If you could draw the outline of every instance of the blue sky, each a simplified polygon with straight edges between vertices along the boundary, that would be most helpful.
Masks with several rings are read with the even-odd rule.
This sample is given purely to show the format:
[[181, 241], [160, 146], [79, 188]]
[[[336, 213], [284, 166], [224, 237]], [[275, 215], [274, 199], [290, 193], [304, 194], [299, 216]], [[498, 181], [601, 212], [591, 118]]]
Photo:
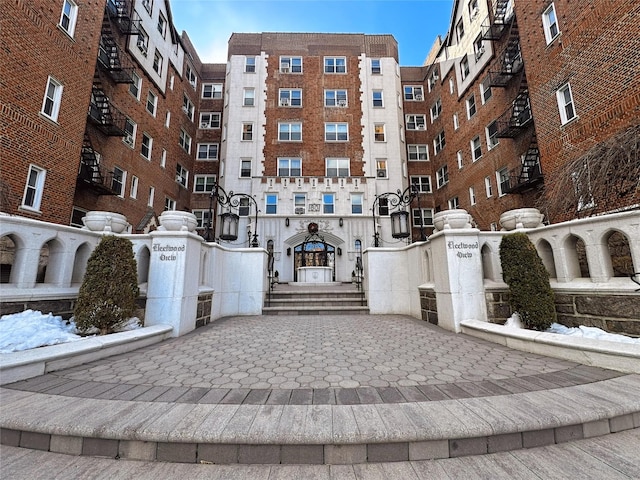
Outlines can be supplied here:
[[226, 47], [231, 33], [281, 32], [315, 32], [340, 33], [393, 34], [399, 45], [400, 65], [405, 66], [421, 65], [429, 51], [437, 35], [445, 36], [449, 25], [453, 0], [293, 0], [170, 0], [174, 23], [179, 32], [186, 30], [202, 61], [209, 63], [226, 63]]

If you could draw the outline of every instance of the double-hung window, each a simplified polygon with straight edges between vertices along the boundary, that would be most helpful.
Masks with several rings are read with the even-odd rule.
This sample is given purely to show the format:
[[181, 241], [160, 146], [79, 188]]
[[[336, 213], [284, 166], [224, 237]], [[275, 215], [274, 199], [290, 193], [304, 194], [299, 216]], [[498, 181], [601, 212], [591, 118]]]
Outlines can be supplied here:
[[46, 87], [41, 112], [45, 116], [54, 121], [57, 121], [61, 102], [63, 88], [62, 84], [57, 81], [49, 75]]
[[301, 170], [301, 165], [302, 161], [301, 158], [278, 158], [278, 177], [299, 177], [302, 175]]
[[509, 181], [509, 176], [507, 168], [500, 168], [496, 173], [496, 178], [498, 186], [498, 192], [499, 196], [506, 195], [509, 191], [510, 182]]
[[472, 186], [470, 186], [469, 189], [469, 196], [470, 204], [472, 205], [476, 205], [476, 199], [475, 188]]
[[[164, 39], [166, 35], [166, 31], [167, 21], [162, 13], [159, 13], [158, 18], [157, 26], [157, 30], [161, 35]], [[187, 74], [189, 74], [190, 68], [189, 70], [189, 66], [187, 66]], [[189, 78], [190, 84], [191, 82], [191, 78], [190, 80], [189, 75], [186, 76]], [[193, 82], [192, 84], [195, 89], [195, 85]]]
[[387, 178], [387, 160], [383, 159], [377, 159], [376, 162], [376, 176], [379, 178]]
[[149, 113], [153, 116], [155, 117], [156, 116], [157, 104], [157, 96], [150, 90], [149, 90], [146, 104], [146, 108]]
[[331, 193], [323, 193], [322, 196], [322, 212], [325, 214], [331, 214], [335, 213], [335, 194]]
[[446, 144], [445, 139], [445, 133], [443, 129], [436, 137], [433, 142], [434, 142], [434, 152], [436, 155], [441, 151], [442, 151]]
[[204, 112], [200, 114], [200, 119], [199, 124], [201, 129], [216, 129], [220, 128], [221, 124], [221, 113], [217, 112]]
[[217, 160], [218, 158], [219, 145], [216, 143], [203, 143], [199, 144], [198, 143], [198, 147], [197, 160]]
[[492, 94], [492, 90], [490, 80], [491, 79], [487, 77], [480, 85], [481, 98], [482, 104], [485, 104], [491, 98]]
[[429, 161], [428, 145], [408, 145], [408, 160], [413, 161]]
[[471, 150], [472, 154], [472, 161], [474, 162], [478, 160], [482, 155], [482, 150], [480, 136], [476, 136], [475, 138], [470, 141]]
[[247, 178], [251, 177], [252, 160], [248, 159], [241, 159], [241, 164], [240, 177], [245, 178]]
[[486, 136], [488, 149], [490, 150], [499, 144], [499, 141], [497, 136], [498, 132], [497, 121], [492, 121], [486, 128]]
[[267, 194], [265, 197], [265, 213], [268, 214], [276, 214], [277, 212], [277, 207], [278, 199], [277, 194]]
[[182, 107], [183, 111], [191, 121], [193, 121], [195, 108], [193, 104], [189, 98], [185, 95], [183, 95], [183, 105]]
[[176, 207], [176, 201], [173, 199], [169, 197], [165, 197], [165, 201], [164, 210], [167, 211], [175, 211]]
[[431, 180], [431, 176], [412, 176], [410, 179], [412, 185], [415, 186], [420, 193], [431, 193], [432, 191]]
[[482, 33], [481, 35], [480, 33], [474, 42], [474, 50], [475, 58], [476, 62], [478, 62], [484, 54], [485, 50]]
[[302, 123], [298, 122], [284, 122], [278, 124], [278, 141], [302, 141]]
[[408, 101], [423, 101], [424, 98], [423, 93], [423, 86], [404, 86], [404, 99]]
[[417, 115], [411, 114], [406, 116], [406, 130], [426, 130], [426, 120], [425, 115]]
[[243, 92], [243, 106], [254, 106], [255, 102], [255, 89], [253, 88], [245, 88]]
[[437, 100], [432, 106], [430, 110], [431, 118], [431, 122], [433, 123], [440, 115], [442, 111], [442, 106], [441, 99], [437, 99]]
[[141, 154], [146, 160], [151, 160], [152, 147], [153, 143], [153, 138], [146, 133], [142, 134], [141, 150]]
[[329, 142], [336, 141], [348, 141], [348, 123], [325, 123], [325, 141]]
[[279, 105], [285, 107], [302, 107], [302, 89], [280, 89], [279, 94]]
[[191, 145], [191, 137], [182, 129], [181, 128], [179, 139], [179, 145], [187, 152], [185, 153], [190, 153]]
[[371, 74], [381, 74], [381, 63], [380, 59], [371, 59]]
[[46, 170], [34, 165], [30, 165], [22, 201], [21, 208], [25, 208], [31, 210], [39, 211], [43, 193], [46, 174]]
[[454, 197], [448, 200], [448, 208], [451, 209], [458, 209], [459, 207], [459, 197], [457, 196]]
[[470, 72], [469, 61], [467, 56], [465, 55], [462, 59], [460, 64], [461, 78], [463, 80], [467, 78]]
[[441, 188], [447, 184], [449, 180], [448, 175], [448, 167], [449, 166], [445, 165], [443, 166], [437, 170], [436, 174], [437, 184], [437, 188]]
[[485, 177], [485, 187], [486, 197], [489, 198], [493, 196], [493, 189], [492, 185], [491, 178], [492, 177], [489, 176]]
[[476, 114], [477, 110], [475, 99], [475, 95], [473, 93], [466, 101], [468, 119], [470, 119]]
[[382, 90], [374, 90], [372, 93], [373, 107], [383, 107], [383, 94]]
[[374, 141], [379, 142], [384, 142], [386, 141], [385, 130], [385, 124], [383, 123], [377, 123], [375, 124], [374, 125]]
[[557, 100], [561, 121], [563, 125], [576, 118], [574, 103], [571, 88], [569, 83], [567, 83], [559, 88], [556, 93]]
[[195, 175], [194, 180], [194, 193], [209, 193], [213, 191], [213, 187], [216, 182], [216, 175]]
[[346, 57], [324, 57], [324, 73], [329, 74], [337, 74], [346, 73]]
[[142, 84], [142, 80], [138, 74], [134, 71], [132, 71], [131, 74], [132, 83], [129, 84], [129, 92], [138, 100], [140, 100], [140, 93]]
[[294, 213], [297, 214], [305, 214], [306, 210], [306, 195], [304, 194], [294, 194]]
[[154, 55], [153, 68], [156, 73], [160, 74], [162, 73], [163, 63], [163, 59], [164, 61], [162, 54], [158, 51], [160, 50], [156, 49]]
[[550, 44], [560, 33], [554, 4], [552, 2], [547, 9], [542, 13], [543, 28], [546, 41], [547, 44]]
[[147, 33], [141, 25], [136, 28], [138, 29], [136, 43], [137, 46], [142, 55], [146, 57], [148, 52], [149, 37]]
[[417, 227], [426, 226], [433, 226], [433, 209], [428, 208], [424, 208], [420, 209], [414, 208], [412, 211], [413, 222], [413, 226]]
[[326, 177], [349, 177], [350, 173], [350, 162], [348, 158], [328, 158], [325, 160], [326, 164]]
[[245, 141], [252, 141], [253, 139], [253, 123], [243, 123], [242, 126], [242, 140]]
[[202, 99], [222, 99], [223, 84], [214, 84], [208, 83], [203, 85], [202, 90]]
[[63, 0], [63, 6], [61, 16], [59, 24], [62, 29], [71, 37], [73, 37], [75, 29], [77, 18], [78, 8], [77, 4], [69, 0]]
[[347, 90], [324, 90], [324, 103], [326, 107], [347, 107]]
[[125, 120], [123, 142], [127, 144], [129, 147], [133, 148], [135, 145], [135, 139], [137, 127], [137, 124], [127, 117]]
[[112, 181], [111, 188], [118, 196], [123, 197], [124, 195], [124, 187], [126, 179], [126, 171], [118, 167], [114, 167], [112, 174]]
[[187, 169], [181, 165], [180, 164], [176, 164], [176, 182], [177, 182], [184, 187], [187, 188], [188, 183], [188, 179], [189, 173]]
[[280, 57], [279, 69], [281, 73], [302, 73], [302, 57]]
[[139, 180], [137, 176], [133, 175], [132, 174], [130, 185], [130, 197], [134, 199], [137, 199], [138, 191]]
[[456, 27], [456, 33], [458, 42], [459, 44], [461, 40], [464, 36], [465, 32], [463, 19], [461, 18], [457, 24]]
[[245, 73], [255, 73], [256, 71], [256, 57], [252, 56], [248, 56], [246, 57], [245, 58], [245, 70], [244, 68]]
[[355, 215], [362, 215], [363, 213], [363, 194], [359, 193], [352, 193], [351, 196], [351, 213]]

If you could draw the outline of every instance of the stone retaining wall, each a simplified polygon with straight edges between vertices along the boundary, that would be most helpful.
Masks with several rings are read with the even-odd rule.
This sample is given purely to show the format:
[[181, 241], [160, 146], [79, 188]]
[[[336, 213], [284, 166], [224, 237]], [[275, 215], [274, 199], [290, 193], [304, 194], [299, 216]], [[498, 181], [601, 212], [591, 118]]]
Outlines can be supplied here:
[[436, 300], [436, 292], [432, 289], [420, 289], [421, 317], [424, 320], [435, 325], [439, 324], [438, 323], [438, 314]]
[[211, 322], [211, 316], [213, 297], [213, 292], [209, 293], [205, 293], [198, 296], [197, 310], [196, 317], [196, 328], [204, 326]]

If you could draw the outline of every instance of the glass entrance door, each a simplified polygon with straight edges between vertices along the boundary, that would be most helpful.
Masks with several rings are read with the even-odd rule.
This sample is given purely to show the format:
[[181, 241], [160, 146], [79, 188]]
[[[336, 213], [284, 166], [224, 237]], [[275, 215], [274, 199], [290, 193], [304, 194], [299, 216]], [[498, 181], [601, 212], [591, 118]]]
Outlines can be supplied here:
[[313, 266], [324, 266], [331, 267], [332, 271], [332, 281], [335, 281], [335, 247], [324, 242], [324, 239], [318, 236], [313, 236], [310, 238], [308, 237], [305, 241], [294, 248], [294, 276], [294, 281], [298, 281], [297, 276], [298, 267]]

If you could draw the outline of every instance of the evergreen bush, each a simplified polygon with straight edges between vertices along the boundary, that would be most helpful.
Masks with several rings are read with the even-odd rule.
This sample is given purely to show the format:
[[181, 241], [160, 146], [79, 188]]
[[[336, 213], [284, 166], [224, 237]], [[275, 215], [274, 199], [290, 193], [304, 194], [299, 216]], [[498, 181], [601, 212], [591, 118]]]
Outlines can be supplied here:
[[510, 292], [510, 302], [512, 309], [520, 315], [525, 328], [544, 331], [550, 327], [557, 317], [555, 309], [554, 294], [550, 286], [548, 273], [534, 246], [525, 233], [514, 233], [503, 236], [500, 246], [500, 258], [504, 281], [508, 284]]
[[87, 268], [74, 310], [75, 323], [80, 332], [86, 332], [93, 327], [97, 328], [101, 335], [113, 332], [123, 325], [129, 318], [133, 317], [136, 309], [136, 301], [139, 291], [137, 281], [137, 267], [132, 247], [132, 243], [127, 239], [111, 235], [105, 235], [88, 259]]

